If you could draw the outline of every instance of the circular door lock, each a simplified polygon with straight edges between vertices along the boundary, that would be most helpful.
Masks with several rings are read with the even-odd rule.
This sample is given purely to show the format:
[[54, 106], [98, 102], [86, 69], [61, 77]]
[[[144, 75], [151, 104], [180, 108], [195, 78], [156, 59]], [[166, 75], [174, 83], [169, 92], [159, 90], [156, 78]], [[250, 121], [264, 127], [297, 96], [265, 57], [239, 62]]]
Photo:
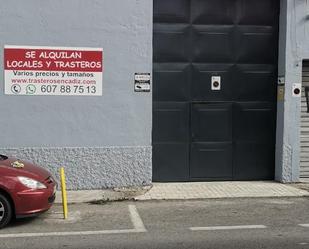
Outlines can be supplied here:
[[213, 85], [215, 88], [219, 87], [219, 82], [218, 81], [214, 81], [213, 84]]
[[295, 88], [294, 90], [294, 94], [297, 95], [301, 94], [300, 93], [300, 89], [299, 88]]

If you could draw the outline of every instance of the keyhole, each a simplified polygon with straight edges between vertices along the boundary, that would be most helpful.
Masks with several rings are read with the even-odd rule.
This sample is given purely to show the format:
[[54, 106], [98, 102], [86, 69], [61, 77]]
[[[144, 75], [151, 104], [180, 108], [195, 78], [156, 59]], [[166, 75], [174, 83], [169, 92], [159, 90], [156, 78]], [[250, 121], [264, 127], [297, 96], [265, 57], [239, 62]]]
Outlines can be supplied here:
[[294, 90], [294, 94], [297, 95], [301, 94], [300, 93], [300, 89], [299, 88], [295, 88]]
[[219, 82], [218, 81], [214, 81], [213, 84], [213, 85], [215, 88], [219, 87]]

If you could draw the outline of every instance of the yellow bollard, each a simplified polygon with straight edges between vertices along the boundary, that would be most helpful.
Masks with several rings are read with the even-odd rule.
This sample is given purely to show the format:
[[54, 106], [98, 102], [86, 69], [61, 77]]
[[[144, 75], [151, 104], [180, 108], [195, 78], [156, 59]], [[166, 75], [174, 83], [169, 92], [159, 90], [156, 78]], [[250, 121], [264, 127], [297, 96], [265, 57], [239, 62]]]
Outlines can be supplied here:
[[64, 219], [67, 219], [68, 217], [68, 212], [67, 201], [66, 184], [64, 168], [62, 167], [61, 166], [60, 171], [61, 185], [62, 199], [63, 209]]

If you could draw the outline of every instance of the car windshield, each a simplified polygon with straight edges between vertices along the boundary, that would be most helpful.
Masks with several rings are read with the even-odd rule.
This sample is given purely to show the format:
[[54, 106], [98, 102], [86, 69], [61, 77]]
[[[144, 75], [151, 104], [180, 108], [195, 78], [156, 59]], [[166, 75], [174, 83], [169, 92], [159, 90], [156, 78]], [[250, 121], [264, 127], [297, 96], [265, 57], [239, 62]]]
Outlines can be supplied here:
[[8, 159], [8, 157], [0, 154], [0, 161], [2, 161]]

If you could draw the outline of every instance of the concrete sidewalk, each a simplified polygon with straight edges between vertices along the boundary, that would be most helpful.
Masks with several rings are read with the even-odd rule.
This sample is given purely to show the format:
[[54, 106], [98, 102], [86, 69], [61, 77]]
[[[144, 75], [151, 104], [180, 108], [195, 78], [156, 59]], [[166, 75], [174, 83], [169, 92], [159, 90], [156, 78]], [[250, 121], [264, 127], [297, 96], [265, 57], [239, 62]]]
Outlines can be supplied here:
[[[264, 181], [234, 182], [199, 182], [177, 183], [154, 183], [152, 188], [148, 187], [137, 189], [96, 190], [68, 191], [68, 202], [71, 203], [94, 202], [100, 202], [131, 199], [129, 200], [139, 200], [143, 201], [148, 200], [172, 200], [209, 199], [225, 198], [276, 197], [300, 197], [309, 196], [309, 185], [303, 184], [298, 186], [297, 184], [283, 184], [275, 182]], [[56, 204], [61, 202], [61, 192], [58, 191], [56, 200]]]
[[266, 182], [262, 181], [254, 182], [209, 182], [169, 183], [165, 184], [159, 183], [155, 183], [152, 189], [145, 194], [134, 198], [137, 200], [161, 200], [192, 199], [200, 199], [223, 198], [268, 197], [296, 197], [309, 196], [309, 192], [289, 185], [273, 182]]

